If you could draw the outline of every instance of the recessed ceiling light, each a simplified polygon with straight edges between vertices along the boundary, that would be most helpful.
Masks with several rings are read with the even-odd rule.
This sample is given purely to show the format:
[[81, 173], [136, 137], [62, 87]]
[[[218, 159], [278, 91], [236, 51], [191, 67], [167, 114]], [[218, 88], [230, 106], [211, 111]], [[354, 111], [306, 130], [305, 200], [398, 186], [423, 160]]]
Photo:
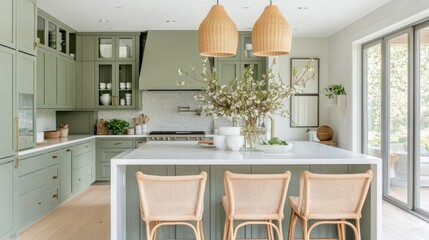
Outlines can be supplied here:
[[112, 30], [114, 29], [110, 27], [108, 28], [106, 29], [108, 30]]
[[176, 23], [176, 20], [166, 20], [167, 23]]
[[298, 28], [294, 28], [293, 31], [298, 31], [299, 29]]
[[246, 6], [242, 8], [245, 10], [248, 10], [252, 8], [248, 6]]
[[106, 19], [105, 19], [101, 19], [97, 21], [104, 23], [106, 23], [110, 21]]
[[247, 27], [247, 30], [252, 30], [252, 27]]
[[120, 6], [117, 6], [114, 8], [118, 9], [122, 9], [124, 7]]
[[299, 9], [297, 10], [307, 10], [308, 8], [309, 7], [301, 6], [297, 8]]

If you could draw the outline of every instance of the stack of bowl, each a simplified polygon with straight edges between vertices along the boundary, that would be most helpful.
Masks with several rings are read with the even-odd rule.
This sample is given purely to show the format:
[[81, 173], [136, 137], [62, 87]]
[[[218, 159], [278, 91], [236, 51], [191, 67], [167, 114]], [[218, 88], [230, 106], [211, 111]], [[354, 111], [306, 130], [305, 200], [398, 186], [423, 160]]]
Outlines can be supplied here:
[[213, 140], [216, 147], [217, 148], [222, 150], [227, 149], [233, 151], [239, 151], [242, 146], [244, 142], [244, 136], [240, 136], [241, 127], [219, 127], [218, 130], [219, 134], [214, 136]]

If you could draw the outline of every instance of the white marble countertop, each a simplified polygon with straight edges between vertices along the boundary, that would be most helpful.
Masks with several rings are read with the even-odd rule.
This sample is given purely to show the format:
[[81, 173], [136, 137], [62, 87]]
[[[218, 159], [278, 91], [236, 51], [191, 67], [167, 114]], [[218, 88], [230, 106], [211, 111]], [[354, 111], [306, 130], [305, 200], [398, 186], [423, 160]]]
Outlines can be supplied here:
[[253, 152], [219, 150], [212, 148], [202, 147], [191, 141], [170, 141], [168, 142], [149, 142], [137, 149], [128, 151], [112, 159], [112, 164], [125, 165], [143, 165], [147, 164], [168, 165], [236, 165], [247, 164], [251, 165], [264, 164], [367, 164], [376, 164], [381, 163], [380, 159], [370, 156], [352, 152], [346, 150], [308, 141], [300, 141], [292, 142], [294, 146], [289, 152], [276, 152], [266, 153], [259, 151], [251, 151]]

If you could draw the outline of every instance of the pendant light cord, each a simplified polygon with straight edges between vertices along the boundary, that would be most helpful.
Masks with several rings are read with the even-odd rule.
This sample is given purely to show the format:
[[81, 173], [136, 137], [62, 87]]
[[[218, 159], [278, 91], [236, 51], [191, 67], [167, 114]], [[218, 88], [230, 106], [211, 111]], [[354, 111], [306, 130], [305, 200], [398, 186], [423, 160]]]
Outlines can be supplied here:
[[219, 0], [217, 0], [217, 5], [219, 5]]
[[272, 5], [272, 0], [270, 0], [270, 5]]

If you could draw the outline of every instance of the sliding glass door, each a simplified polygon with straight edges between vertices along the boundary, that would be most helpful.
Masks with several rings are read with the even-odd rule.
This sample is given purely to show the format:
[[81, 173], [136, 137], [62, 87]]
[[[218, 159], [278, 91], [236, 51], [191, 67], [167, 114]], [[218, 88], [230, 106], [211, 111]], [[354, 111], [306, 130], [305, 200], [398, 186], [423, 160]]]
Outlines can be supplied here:
[[418, 112], [417, 125], [419, 130], [416, 137], [419, 143], [416, 147], [416, 165], [415, 169], [416, 175], [415, 179], [416, 185], [416, 210], [423, 211], [429, 213], [429, 23], [418, 27], [416, 31], [416, 79], [417, 84], [416, 88], [419, 93], [416, 99], [416, 108]]
[[410, 137], [409, 124], [412, 119], [409, 118], [409, 74], [410, 54], [409, 33], [398, 33], [386, 39], [387, 49], [387, 114], [386, 116], [388, 125], [387, 129], [388, 149], [389, 168], [387, 180], [387, 195], [399, 201], [405, 205], [409, 203], [410, 176], [409, 171], [410, 160], [410, 155], [408, 150]]
[[383, 195], [385, 199], [426, 216], [429, 218], [429, 21], [398, 32], [390, 34], [375, 41], [364, 45], [362, 49], [363, 83], [363, 148], [363, 153], [382, 158], [383, 164]]

